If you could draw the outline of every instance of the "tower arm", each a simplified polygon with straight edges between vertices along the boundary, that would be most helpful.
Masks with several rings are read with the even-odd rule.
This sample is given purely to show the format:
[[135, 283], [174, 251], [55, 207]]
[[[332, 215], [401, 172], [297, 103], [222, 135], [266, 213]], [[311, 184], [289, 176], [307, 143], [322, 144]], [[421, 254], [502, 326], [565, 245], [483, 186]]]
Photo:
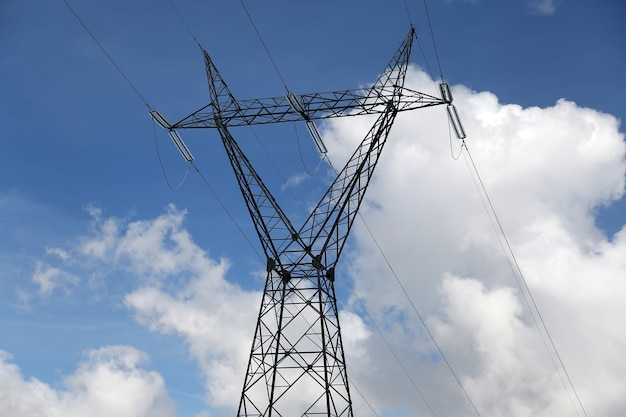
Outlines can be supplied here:
[[[370, 114], [381, 114], [385, 112], [389, 101], [393, 101], [396, 111], [405, 111], [449, 103], [444, 99], [404, 87], [404, 79], [415, 31], [412, 27], [405, 39], [373, 86], [366, 88], [297, 95], [290, 93], [286, 96], [240, 100], [235, 100], [207, 52], [203, 50], [204, 59], [210, 88], [210, 103], [170, 126], [171, 129], [217, 128], [216, 119], [225, 127], [286, 122], [309, 121], [337, 117]], [[402, 81], [397, 77], [402, 72]]]
[[[373, 92], [372, 89], [356, 89], [330, 92], [299, 95], [298, 99], [302, 107], [301, 112], [293, 108], [287, 96], [242, 100], [237, 101], [237, 105], [220, 111], [221, 122], [228, 127], [286, 122], [294, 122], [325, 119], [329, 118], [370, 114], [382, 114], [385, 110], [385, 104], [393, 98], [394, 94], [398, 94], [397, 105], [399, 111], [406, 111], [420, 108], [447, 104], [441, 98], [416, 91], [405, 87], [398, 89], [393, 86], [385, 86]], [[217, 128], [215, 121], [216, 116], [213, 106], [209, 104], [172, 125], [172, 129]]]

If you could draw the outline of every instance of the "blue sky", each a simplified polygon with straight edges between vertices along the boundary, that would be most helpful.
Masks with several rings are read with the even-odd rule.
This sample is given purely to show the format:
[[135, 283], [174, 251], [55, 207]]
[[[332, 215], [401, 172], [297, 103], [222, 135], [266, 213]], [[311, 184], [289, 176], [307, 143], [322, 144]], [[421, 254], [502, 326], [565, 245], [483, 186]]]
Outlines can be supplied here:
[[[216, 131], [181, 131], [217, 198], [193, 170], [176, 192], [167, 187], [160, 161], [173, 185], [183, 178], [188, 168], [163, 131], [153, 126], [146, 107], [61, 1], [7, 1], [0, 4], [0, 120], [3, 134], [0, 143], [0, 364], [1, 415], [84, 415], [84, 410], [122, 415], [204, 416], [234, 415], [263, 279], [259, 247]], [[428, 5], [443, 75], [451, 85], [468, 137], [468, 145], [518, 260], [589, 416], [607, 416], [623, 414], [624, 327], [625, 259], [624, 139], [626, 54], [624, 50], [626, 6], [619, 1], [430, 1]], [[572, 415], [576, 408], [551, 363], [486, 214], [465, 162], [452, 160], [444, 109], [428, 109], [398, 119], [362, 213], [376, 240], [375, 244], [363, 224], [356, 227], [344, 255], [343, 279], [338, 281], [350, 375], [378, 415], [429, 415], [429, 408], [419, 401], [373, 325], [381, 328], [437, 415], [474, 415], [424, 332], [377, 247], [384, 253], [446, 353], [481, 413], [488, 415]], [[326, 1], [304, 4], [285, 2], [245, 3], [289, 89], [297, 93], [350, 89], [374, 81], [406, 34], [411, 20], [416, 25], [422, 50], [415, 44], [408, 81], [414, 88], [435, 94], [439, 71], [422, 2]], [[173, 122], [209, 103], [201, 52], [168, 1], [69, 2], [146, 101]], [[285, 89], [239, 2], [174, 1], [198, 41], [211, 55], [234, 94], [241, 99], [282, 95]], [[321, 160], [303, 125], [233, 129], [234, 134], [295, 224], [323, 192], [330, 174], [326, 164], [309, 177]], [[319, 124], [333, 159], [340, 167], [369, 122], [352, 119]], [[375, 415], [359, 396], [354, 403], [360, 415]]]

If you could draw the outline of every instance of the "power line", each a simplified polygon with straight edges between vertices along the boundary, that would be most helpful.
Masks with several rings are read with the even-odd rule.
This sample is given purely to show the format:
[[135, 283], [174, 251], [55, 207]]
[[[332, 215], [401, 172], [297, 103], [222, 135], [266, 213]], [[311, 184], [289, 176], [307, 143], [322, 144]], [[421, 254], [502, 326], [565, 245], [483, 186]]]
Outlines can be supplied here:
[[248, 10], [243, 0], [240, 0], [240, 3], [245, 12], [261, 43], [276, 72], [282, 83], [286, 91], [289, 93], [290, 91], [287, 86], [285, 81], [280, 72], [277, 65], [272, 56], [258, 29], [253, 20], [251, 15]]
[[368, 225], [363, 221], [366, 229], [373, 240], [377, 248], [381, 254], [386, 264], [412, 308], [437, 350], [439, 354], [450, 371], [474, 412], [475, 412], [477, 416], [481, 417], [481, 415], [466, 389], [458, 376], [452, 367], [445, 354], [437, 342], [421, 314], [396, 273], [390, 262], [377, 241]]
[[[193, 167], [207, 187], [247, 242], [260, 260], [264, 259], [258, 252], [234, 217], [230, 212], [217, 193], [195, 163], [190, 160], [190, 165], [181, 183], [176, 187], [172, 187], [165, 173], [157, 146], [157, 152], [165, 178], [168, 187], [174, 190], [178, 189], [182, 184], [186, 178], [191, 167]], [[119, 65], [115, 61], [84, 22], [66, 0], [63, 1], [69, 10], [109, 60], [135, 93], [150, 110], [153, 110], [144, 97], [126, 75]], [[197, 40], [174, 5], [170, 0], [170, 3], [197, 43]], [[155, 140], [156, 142], [156, 133]]]
[[154, 120], [152, 121], [154, 138], [155, 147], [160, 166], [165, 180], [169, 188], [173, 191], [178, 190], [183, 184], [187, 178], [192, 166], [193, 165], [189, 164], [185, 173], [183, 177], [179, 183], [175, 187], [171, 184], [167, 175], [166, 171], [161, 155], [158, 144], [156, 129], [156, 126]]
[[151, 109], [151, 107], [146, 100], [130, 80], [112, 57], [98, 40], [88, 27], [79, 16], [66, 0], [63, 1], [69, 10], [89, 35], [116, 69], [128, 84], [135, 93], [148, 108]]
[[[411, 383], [414, 389], [430, 411], [434, 417], [438, 416], [432, 407], [417, 385], [417, 384], [400, 358], [391, 344], [367, 309], [361, 298], [357, 293], [353, 285], [347, 280], [342, 273], [342, 276], [347, 284], [355, 295], [357, 301], [363, 310], [363, 311], [387, 347], [405, 375]], [[363, 218], [360, 219], [364, 222]]]
[[[395, 350], [373, 318], [369, 313], [366, 307], [350, 282], [344, 276], [344, 280], [351, 289], [355, 295], [364, 312], [371, 322], [405, 375], [406, 375], [415, 390], [432, 414], [436, 417], [437, 415], [432, 407], [417, 385], [417, 384], [400, 358], [395, 351]], [[358, 215], [376, 246], [396, 280], [404, 292], [405, 295], [416, 312], [425, 328], [425, 322], [402, 285], [394, 270], [365, 220], [360, 213]], [[440, 354], [448, 366], [459, 383], [460, 381], [450, 366], [442, 351], [439, 348], [428, 328], [426, 330], [437, 347]], [[337, 170], [328, 158], [328, 163], [333, 171], [337, 174]], [[461, 384], [461, 388], [467, 397], [468, 395]], [[473, 406], [473, 403], [468, 396], [469, 401]]]
[[[455, 157], [452, 151], [452, 144], [450, 140], [450, 149], [452, 154], [452, 158], [456, 160], [465, 149], [484, 195], [489, 208], [488, 212], [491, 221], [491, 213], [495, 221], [495, 225], [502, 236], [515, 268], [514, 272], [514, 276], [519, 276], [526, 291], [521, 291], [523, 297], [527, 305], [530, 306], [524, 294], [528, 294], [537, 316], [561, 367], [584, 415], [587, 417], [587, 413], [569, 375], [541, 313], [529, 287], [519, 264], [510, 244], [484, 185], [484, 184], [464, 139], [463, 137], [461, 140], [461, 147], [459, 151], [459, 155]], [[424, 7], [427, 19], [440, 76], [441, 81], [444, 82], [444, 78], [433, 28], [428, 7], [427, 0], [423, 0]], [[531, 314], [538, 330], [539, 330], [538, 324], [534, 314]], [[410, 17], [406, 0], [404, 2], [407, 15]], [[450, 127], [450, 120], [448, 124], [450, 138], [451, 140]], [[539, 331], [545, 344], [545, 340], [541, 331]], [[550, 353], [550, 358], [554, 361]], [[559, 377], [562, 379], [559, 372]], [[569, 396], [569, 391], [567, 390]]]
[[248, 244], [256, 254], [260, 261], [264, 261], [265, 259], [257, 250], [232, 214], [228, 209], [214, 189], [195, 163], [191, 161], [191, 165], [198, 174], [206, 186], [210, 191], [214, 197], [244, 238]]
[[173, 2], [172, 0], [168, 0], [171, 6], [175, 12], [176, 14], [183, 24], [188, 32], [196, 43], [202, 49], [201, 45], [200, 44], [195, 35]]
[[423, 2], [425, 10], [429, 28], [430, 32], [436, 59], [438, 65], [440, 76], [441, 81], [443, 82], [444, 80], [442, 69], [439, 57], [438, 50], [436, 43], [433, 29], [432, 25], [429, 11], [427, 3], [427, 0], [424, 0]]
[[[526, 303], [529, 308], [537, 329], [556, 368], [557, 366], [539, 327], [539, 322], [547, 337], [550, 345], [564, 374], [580, 408], [585, 416], [588, 416], [577, 391], [561, 357], [537, 304], [523, 273], [494, 207], [485, 187], [484, 183], [470, 152], [464, 140], [463, 141], [462, 149], [465, 149], [470, 162], [472, 170], [476, 175], [477, 181], [477, 187], [480, 186], [481, 196], [484, 195], [483, 205], [486, 202], [485, 210], [488, 206], [488, 214], [491, 220], [492, 216], [495, 221], [492, 225], [503, 239], [506, 250], [507, 258], [512, 260], [511, 268], [514, 268], [513, 272], [521, 291], [523, 297]], [[557, 369], [557, 372], [569, 396], [569, 390], [565, 387], [565, 383]], [[540, 321], [535, 318], [535, 312]], [[528, 294], [529, 302], [525, 294]]]
[[[457, 157], [452, 152], [452, 143], [450, 139], [450, 147], [452, 158], [457, 160], [464, 148], [470, 160], [472, 167], [486, 200], [489, 209], [485, 208], [488, 212], [493, 228], [497, 225], [497, 229], [503, 237], [505, 244], [514, 266], [514, 277], [519, 277], [526, 291], [523, 291], [519, 282], [521, 293], [530, 310], [530, 304], [525, 295], [527, 292], [537, 316], [561, 367], [574, 394], [582, 412], [587, 417], [587, 413], [569, 375], [541, 313], [521, 269], [493, 205], [469, 150], [463, 137]], [[444, 78], [433, 28], [428, 7], [427, 0], [423, 0], [424, 7], [425, 11], [440, 75], [441, 81], [444, 82]], [[531, 314], [548, 352], [553, 362], [554, 360], [547, 345], [534, 314], [532, 314], [533, 309], [531, 309]], [[450, 120], [448, 124], [450, 138], [451, 140], [450, 127]], [[559, 372], [558, 373], [564, 386], [565, 384]], [[405, 6], [408, 15], [408, 8], [405, 1]], [[491, 214], [495, 220], [495, 224], [493, 223]], [[569, 391], [566, 389], [569, 397]], [[484, 199], [482, 204], [485, 205]]]

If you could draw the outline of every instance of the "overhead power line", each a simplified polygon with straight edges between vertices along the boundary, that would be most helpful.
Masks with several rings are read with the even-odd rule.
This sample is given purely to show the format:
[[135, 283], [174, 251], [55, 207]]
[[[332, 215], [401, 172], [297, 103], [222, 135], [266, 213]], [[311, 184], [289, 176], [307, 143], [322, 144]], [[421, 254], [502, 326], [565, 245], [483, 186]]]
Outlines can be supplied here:
[[120, 74], [134, 92], [147, 107], [151, 109], [150, 105], [126, 75], [124, 72], [91, 31], [88, 27], [79, 16], [66, 0], [63, 0], [64, 3], [77, 20], [104, 54]]

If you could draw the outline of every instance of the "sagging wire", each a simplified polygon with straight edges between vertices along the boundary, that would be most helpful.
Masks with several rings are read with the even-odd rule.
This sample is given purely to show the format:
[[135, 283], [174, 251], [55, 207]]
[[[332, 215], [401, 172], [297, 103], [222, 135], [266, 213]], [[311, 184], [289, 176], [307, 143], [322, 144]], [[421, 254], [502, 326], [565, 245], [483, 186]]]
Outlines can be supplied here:
[[123, 78], [134, 92], [147, 107], [151, 110], [151, 107], [146, 100], [130, 80], [112, 57], [98, 40], [88, 27], [79, 16], [75, 10], [71, 7], [67, 0], [62, 0], [68, 9], [100, 49]]
[[277, 74], [281, 81], [288, 94], [290, 90], [289, 90], [283, 77], [279, 70], [277, 65], [272, 56], [257, 27], [243, 0], [240, 0], [240, 3], [246, 14], [253, 28], [256, 33], [258, 38], [262, 45]]
[[[464, 148], [471, 163], [472, 177], [480, 194], [486, 210], [504, 253], [512, 259], [511, 269], [520, 289], [525, 302], [530, 311], [538, 331], [568, 395], [577, 414], [578, 410], [575, 406], [570, 394], [558, 368], [559, 368], [552, 355], [554, 353], [563, 372], [583, 414], [587, 417], [587, 413], [558, 351], [523, 273], [490, 198], [465, 140], [466, 135], [455, 106], [452, 104], [453, 98], [449, 85], [443, 79], [443, 75], [441, 74], [442, 81], [439, 85], [442, 98], [447, 104], [446, 108], [449, 122], [448, 127], [451, 127], [461, 144], [459, 151], [459, 156], [455, 157], [452, 152], [453, 159], [458, 160]], [[547, 337], [552, 350], [548, 346], [544, 336], [544, 331]], [[542, 332], [535, 316], [535, 312], [540, 321]], [[452, 142], [450, 138], [451, 153], [452, 151]], [[526, 292], [531, 301], [529, 302], [526, 296]], [[504, 241], [503, 246], [500, 235]], [[424, 2], [426, 8], [426, 0]]]
[[182, 156], [198, 174], [220, 205], [237, 228], [261, 261], [264, 259], [258, 252], [241, 227], [219, 196], [202, 173], [196, 163], [193, 156], [176, 130], [173, 129], [171, 124], [157, 111], [159, 110], [151, 109], [150, 114], [154, 121], [167, 130], [170, 137]]
[[[571, 390], [574, 394], [580, 408], [587, 417], [586, 411], [562, 360], [532, 293], [527, 283], [523, 273], [490, 198], [486, 190], [484, 183], [470, 152], [466, 142], [466, 134], [455, 107], [452, 103], [452, 96], [451, 91], [447, 83], [443, 82], [440, 85], [440, 90], [443, 100], [448, 103], [446, 109], [449, 121], [448, 128], [452, 128], [461, 144], [457, 158], [452, 152], [452, 141], [450, 131], [450, 147], [453, 159], [457, 160], [465, 149], [467, 156], [465, 160], [479, 194], [502, 249], [506, 256], [518, 286], [548, 353], [575, 410], [578, 415], [578, 410], [564, 381], [559, 370], [559, 365], [565, 375]], [[556, 355], [557, 361], [553, 358], [552, 351]], [[545, 338], [544, 333], [547, 337], [551, 348]], [[471, 167], [467, 160], [468, 156]], [[535, 315], [539, 318], [539, 323]]]
[[173, 191], [177, 191], [185, 182], [192, 167], [192, 164], [189, 164], [185, 173], [178, 185], [174, 187], [169, 180], [166, 171], [161, 155], [160, 150], [158, 144], [156, 129], [156, 124], [154, 120], [152, 122], [153, 127], [154, 141], [156, 151], [159, 162], [164, 179], [169, 188]]
[[465, 143], [465, 139], [463, 139], [457, 140], [461, 143], [459, 147], [458, 154], [455, 155], [453, 147], [453, 142], [452, 138], [451, 125], [450, 121], [448, 121], [448, 135], [449, 139], [450, 151], [452, 159], [456, 161], [457, 160], [459, 159], [462, 153], [463, 149], [466, 145]]
[[[344, 274], [341, 274], [345, 282], [355, 296], [364, 313], [370, 321], [383, 341], [402, 371], [409, 380], [414, 389], [434, 417], [438, 416], [422, 392], [402, 361], [374, 319], [369, 313], [361, 298], [357, 294], [356, 290], [350, 281], [346, 278]], [[356, 216], [358, 216], [368, 232], [396, 280], [400, 285], [405, 295], [417, 313], [424, 326], [426, 326], [421, 314], [417, 311], [415, 306], [407, 292], [406, 292], [394, 270], [365, 220], [359, 211]], [[338, 171], [334, 166], [331, 160], [325, 155], [327, 162], [336, 175], [338, 175]], [[438, 350], [445, 362], [450, 366], [442, 351]], [[433, 338], [432, 333], [426, 328], [428, 334]], [[470, 398], [470, 402], [473, 406], [473, 403]], [[479, 412], [477, 416], [481, 417]], [[456, 376], [454, 371], [452, 373]], [[434, 344], [438, 347], [437, 343]], [[464, 392], [466, 391], [462, 388]]]
[[321, 153], [326, 156], [327, 150], [315, 123], [311, 120], [297, 95], [291, 92], [286, 83], [272, 55], [254, 21], [243, 0], [239, 1], [246, 14], [261, 44], [273, 66], [277, 75], [281, 81], [287, 94], [286, 97], [291, 107], [302, 116], [306, 123], [307, 128], [311, 137]]
[[[78, 14], [70, 5], [67, 0], [63, 0], [63, 2], [71, 13], [104, 54], [134, 92], [147, 107], [153, 120], [163, 127], [168, 129], [168, 133], [181, 154], [190, 164], [181, 184], [173, 189], [177, 189], [187, 177], [189, 171], [192, 167], [198, 174], [233, 223], [239, 231], [260, 260], [266, 259], [261, 256], [236, 220], [195, 163], [191, 154], [178, 134], [158, 111], [151, 107], [147, 101], [112, 57]], [[166, 176], [165, 176], [168, 187], [173, 188]], [[190, 33], [192, 33], [188, 26], [185, 23]], [[192, 35], [197, 42], [196, 38]]]
[[437, 45], [435, 39], [434, 32], [427, 3], [427, 0], [423, 0], [424, 7], [427, 19], [432, 41], [437, 63], [438, 65], [441, 82], [445, 81], [444, 80], [441, 63], [439, 57]]
[[318, 171], [322, 164], [325, 158], [321, 158], [317, 166], [313, 172], [311, 173], [308, 169], [304, 160], [302, 149], [298, 132], [297, 127], [297, 126], [294, 122], [294, 132], [296, 139], [299, 155], [301, 163], [307, 175], [311, 177], [313, 177]]
[[382, 249], [370, 228], [364, 220], [359, 214], [368, 233], [372, 239], [401, 290], [408, 301], [419, 320], [435, 347], [437, 351], [449, 370], [475, 413], [479, 417], [481, 417], [481, 414], [465, 388], [460, 378], [454, 370], [451, 364], [430, 330], [425, 320], [402, 283], [395, 271], [389, 260]]
[[422, 56], [423, 61], [429, 76], [433, 81], [435, 78], [429, 64], [429, 60], [427, 58], [423, 47], [421, 42], [421, 38], [419, 35], [419, 31], [417, 26], [415, 25], [411, 16], [407, 2], [407, 0], [404, 0], [404, 6], [407, 17], [409, 21], [410, 26], [415, 29], [415, 40], [416, 40]]
[[[502, 251], [506, 254], [507, 261], [526, 305], [528, 308], [534, 323], [562, 384], [577, 415], [580, 415], [578, 410], [571, 395], [570, 390], [573, 392], [580, 409], [586, 417], [588, 416], [577, 391], [560, 355], [541, 313], [511, 246], [508, 238], [493, 205], [492, 201], [487, 192], [484, 183], [465, 141], [463, 141], [463, 148], [465, 148], [464, 158], [482, 202], [498, 240]], [[561, 368], [567, 380], [567, 384], [560, 373]], [[566, 388], [569, 383], [570, 389]], [[552, 353], [556, 356], [556, 361]]]
[[[427, 407], [433, 416], [437, 417], [437, 414], [422, 392], [404, 364], [387, 338], [370, 313], [352, 284], [343, 273], [341, 275], [344, 281], [348, 286], [354, 295], [363, 312], [379, 335], [391, 353], [394, 359], [410, 382], [417, 394]], [[372, 237], [376, 243], [376, 241], [362, 216], [358, 214], [361, 220]], [[376, 244], [379, 250], [385, 259], [387, 258], [382, 253], [382, 249]]]
[[190, 35], [199, 47], [202, 49], [202, 47], [200, 43], [191, 29], [175, 5], [172, 0], [168, 0], [171, 6], [180, 20], [183, 24]]

